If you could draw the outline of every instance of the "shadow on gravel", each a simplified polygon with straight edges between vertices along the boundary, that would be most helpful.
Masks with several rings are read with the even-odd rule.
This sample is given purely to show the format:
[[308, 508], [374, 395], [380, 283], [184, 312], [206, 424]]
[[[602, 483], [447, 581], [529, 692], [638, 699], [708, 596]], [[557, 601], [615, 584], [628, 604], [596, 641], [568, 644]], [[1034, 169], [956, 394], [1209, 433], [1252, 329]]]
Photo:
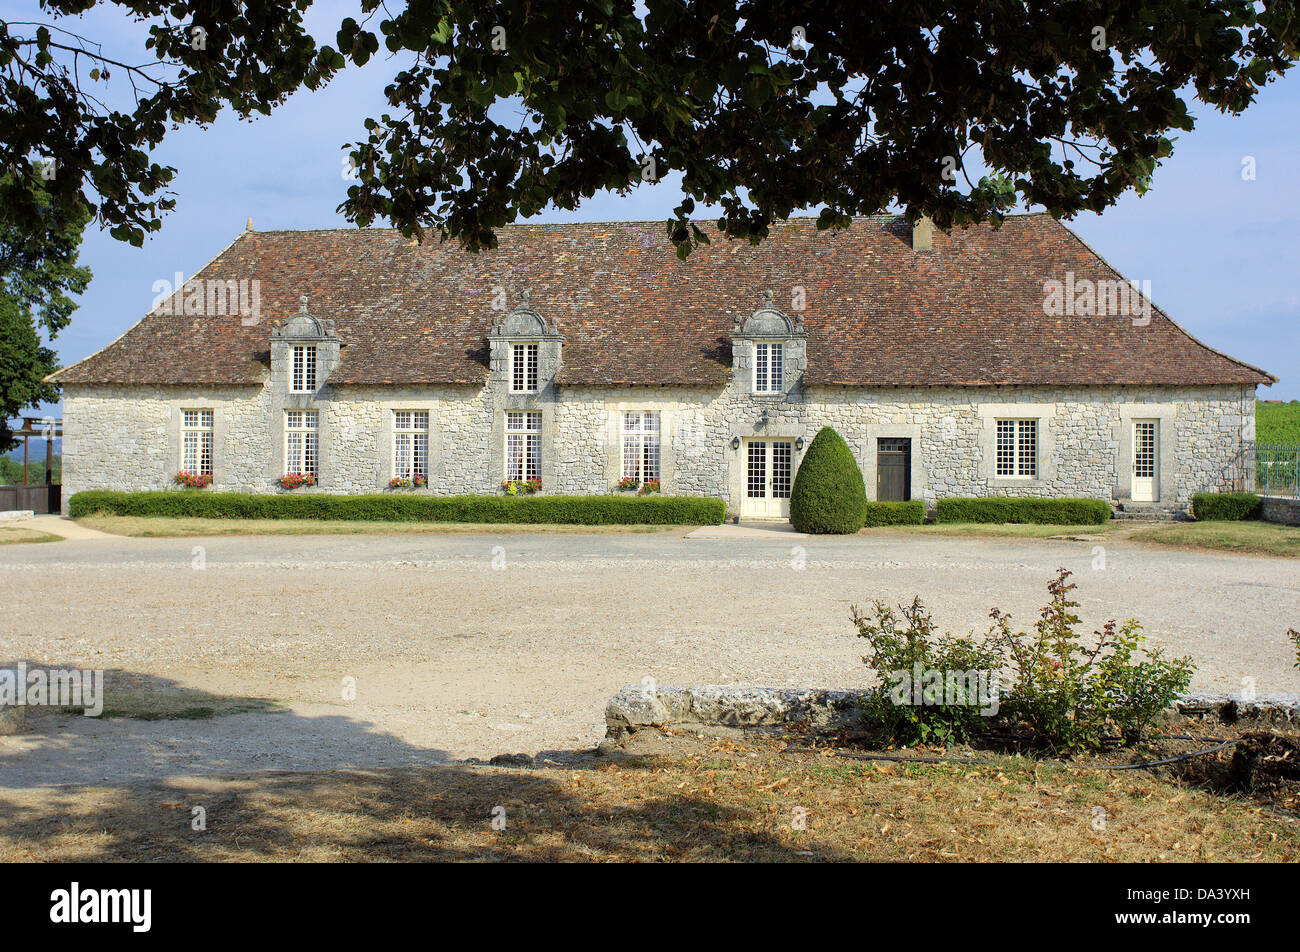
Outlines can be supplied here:
[[401, 767], [448, 762], [451, 757], [441, 749], [416, 747], [352, 714], [340, 700], [337, 715], [329, 705], [319, 705], [326, 713], [305, 717], [273, 699], [215, 694], [185, 687], [170, 679], [109, 668], [104, 673], [102, 714], [91, 718], [72, 708], [27, 706], [22, 732], [0, 738], [0, 789], [27, 789], [71, 784], [138, 783], [176, 776], [278, 770]]
[[[590, 753], [552, 751], [533, 762], [506, 755], [499, 766], [446, 762], [445, 752], [414, 747], [349, 716], [304, 717], [257, 698], [222, 697], [185, 689], [164, 679], [108, 671], [110, 719], [94, 719], [46, 711], [34, 716], [36, 731], [0, 740], [0, 861], [251, 861], [563, 860], [703, 858], [751, 858], [769, 860], [842, 859], [834, 848], [797, 849], [765, 829], [770, 823], [747, 808], [726, 804], [713, 792], [656, 786], [653, 768], [621, 780], [604, 773], [606, 761]], [[259, 730], [275, 718], [275, 734], [326, 749], [333, 761], [358, 767], [294, 767], [294, 751], [259, 749]], [[142, 741], [124, 748], [122, 733]], [[252, 772], [250, 762], [270, 768]]]

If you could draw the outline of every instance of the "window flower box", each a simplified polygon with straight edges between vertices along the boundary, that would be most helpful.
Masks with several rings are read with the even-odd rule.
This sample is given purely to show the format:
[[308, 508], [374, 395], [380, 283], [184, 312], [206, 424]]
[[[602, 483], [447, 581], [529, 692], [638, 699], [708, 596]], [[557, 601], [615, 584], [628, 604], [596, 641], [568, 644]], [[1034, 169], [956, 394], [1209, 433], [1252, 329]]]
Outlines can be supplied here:
[[427, 486], [428, 482], [427, 477], [422, 474], [417, 474], [412, 477], [392, 477], [387, 486], [391, 489], [421, 488]]
[[640, 487], [640, 480], [634, 477], [624, 477], [619, 480], [617, 489], [624, 492], [635, 491]]
[[542, 481], [538, 476], [524, 480], [504, 480], [501, 485], [505, 493], [510, 496], [536, 494], [542, 488]]
[[299, 488], [303, 486], [315, 486], [317, 482], [316, 475], [309, 473], [289, 473], [281, 477], [277, 480], [278, 484], [282, 489], [291, 490]]
[[204, 474], [192, 473], [182, 470], [175, 475], [174, 480], [176, 484], [186, 488], [195, 489], [202, 489], [208, 487], [212, 482], [212, 476], [209, 474]]
[[646, 479], [641, 485], [638, 495], [645, 495], [660, 492], [660, 483], [659, 479]]

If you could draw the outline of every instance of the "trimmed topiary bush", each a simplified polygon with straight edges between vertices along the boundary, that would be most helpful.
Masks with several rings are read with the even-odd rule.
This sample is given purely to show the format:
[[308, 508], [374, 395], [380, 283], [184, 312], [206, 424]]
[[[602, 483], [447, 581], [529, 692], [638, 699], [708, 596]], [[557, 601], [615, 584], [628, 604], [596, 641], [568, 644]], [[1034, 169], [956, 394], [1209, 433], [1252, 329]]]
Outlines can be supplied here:
[[937, 500], [936, 518], [939, 523], [1008, 523], [1072, 525], [1104, 524], [1112, 517], [1111, 505], [1100, 499], [1076, 498], [959, 497]]
[[862, 473], [847, 443], [833, 428], [823, 427], [809, 446], [798, 469], [793, 486], [790, 505], [791, 523], [797, 531], [820, 534], [847, 534], [856, 532], [864, 526], [866, 517], [866, 496]]
[[869, 501], [865, 503], [865, 526], [918, 525], [924, 523], [925, 513], [924, 503], [918, 500], [910, 501]]
[[571, 496], [418, 496], [392, 493], [368, 495], [200, 493], [172, 491], [160, 492], [81, 491], [70, 498], [68, 511], [73, 518], [99, 513], [126, 516], [160, 516], [206, 518], [270, 519], [317, 519], [379, 521], [605, 525], [636, 524], [685, 525], [721, 525], [726, 507], [721, 499], [681, 496], [628, 497], [623, 495]]
[[1261, 497], [1253, 493], [1241, 492], [1232, 493], [1197, 493], [1192, 496], [1192, 505], [1194, 518], [1200, 521], [1221, 520], [1245, 520], [1259, 517], [1262, 503]]

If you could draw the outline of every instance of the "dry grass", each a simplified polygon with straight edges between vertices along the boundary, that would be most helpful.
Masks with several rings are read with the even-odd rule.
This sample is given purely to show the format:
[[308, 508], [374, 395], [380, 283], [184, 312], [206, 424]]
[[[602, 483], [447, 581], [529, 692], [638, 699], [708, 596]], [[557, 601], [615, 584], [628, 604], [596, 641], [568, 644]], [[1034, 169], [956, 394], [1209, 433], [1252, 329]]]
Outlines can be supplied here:
[[446, 523], [292, 519], [215, 519], [172, 517], [133, 517], [96, 514], [76, 520], [82, 526], [113, 534], [132, 537], [168, 537], [249, 535], [384, 534], [611, 534], [673, 532], [683, 535], [694, 527], [662, 525], [629, 525], [609, 526]]
[[1300, 527], [1295, 527], [1257, 521], [1207, 521], [1179, 523], [1140, 530], [1129, 536], [1135, 541], [1170, 546], [1294, 558], [1300, 557]]
[[[417, 860], [752, 861], [1297, 861], [1300, 857], [1298, 824], [1243, 800], [1221, 796], [1143, 772], [1105, 773], [1002, 756], [989, 765], [901, 765], [783, 751], [777, 742], [712, 739], [666, 758], [597, 759], [539, 769], [454, 766], [374, 772], [272, 774], [224, 780], [183, 778], [145, 787], [105, 787], [12, 792], [0, 795], [0, 861], [42, 860], [409, 861]], [[196, 833], [190, 823], [197, 805], [206, 810], [207, 830]], [[502, 807], [506, 829], [493, 830], [491, 819]], [[806, 811], [806, 829], [798, 829], [799, 810]]]
[[55, 541], [59, 541], [61, 537], [37, 530], [22, 527], [10, 526], [0, 527], [0, 545], [18, 543], [39, 543]]

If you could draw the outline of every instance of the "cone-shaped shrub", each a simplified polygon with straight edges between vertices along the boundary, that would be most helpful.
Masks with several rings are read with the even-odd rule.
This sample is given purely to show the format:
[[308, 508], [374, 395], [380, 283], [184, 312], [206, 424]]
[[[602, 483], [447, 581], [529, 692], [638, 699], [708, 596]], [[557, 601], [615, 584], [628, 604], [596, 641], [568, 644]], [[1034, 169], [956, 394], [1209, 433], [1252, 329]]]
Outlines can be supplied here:
[[863, 528], [866, 515], [866, 498], [862, 474], [847, 443], [834, 429], [824, 426], [813, 440], [802, 460], [793, 485], [790, 505], [791, 523], [797, 531], [821, 534], [852, 534]]

